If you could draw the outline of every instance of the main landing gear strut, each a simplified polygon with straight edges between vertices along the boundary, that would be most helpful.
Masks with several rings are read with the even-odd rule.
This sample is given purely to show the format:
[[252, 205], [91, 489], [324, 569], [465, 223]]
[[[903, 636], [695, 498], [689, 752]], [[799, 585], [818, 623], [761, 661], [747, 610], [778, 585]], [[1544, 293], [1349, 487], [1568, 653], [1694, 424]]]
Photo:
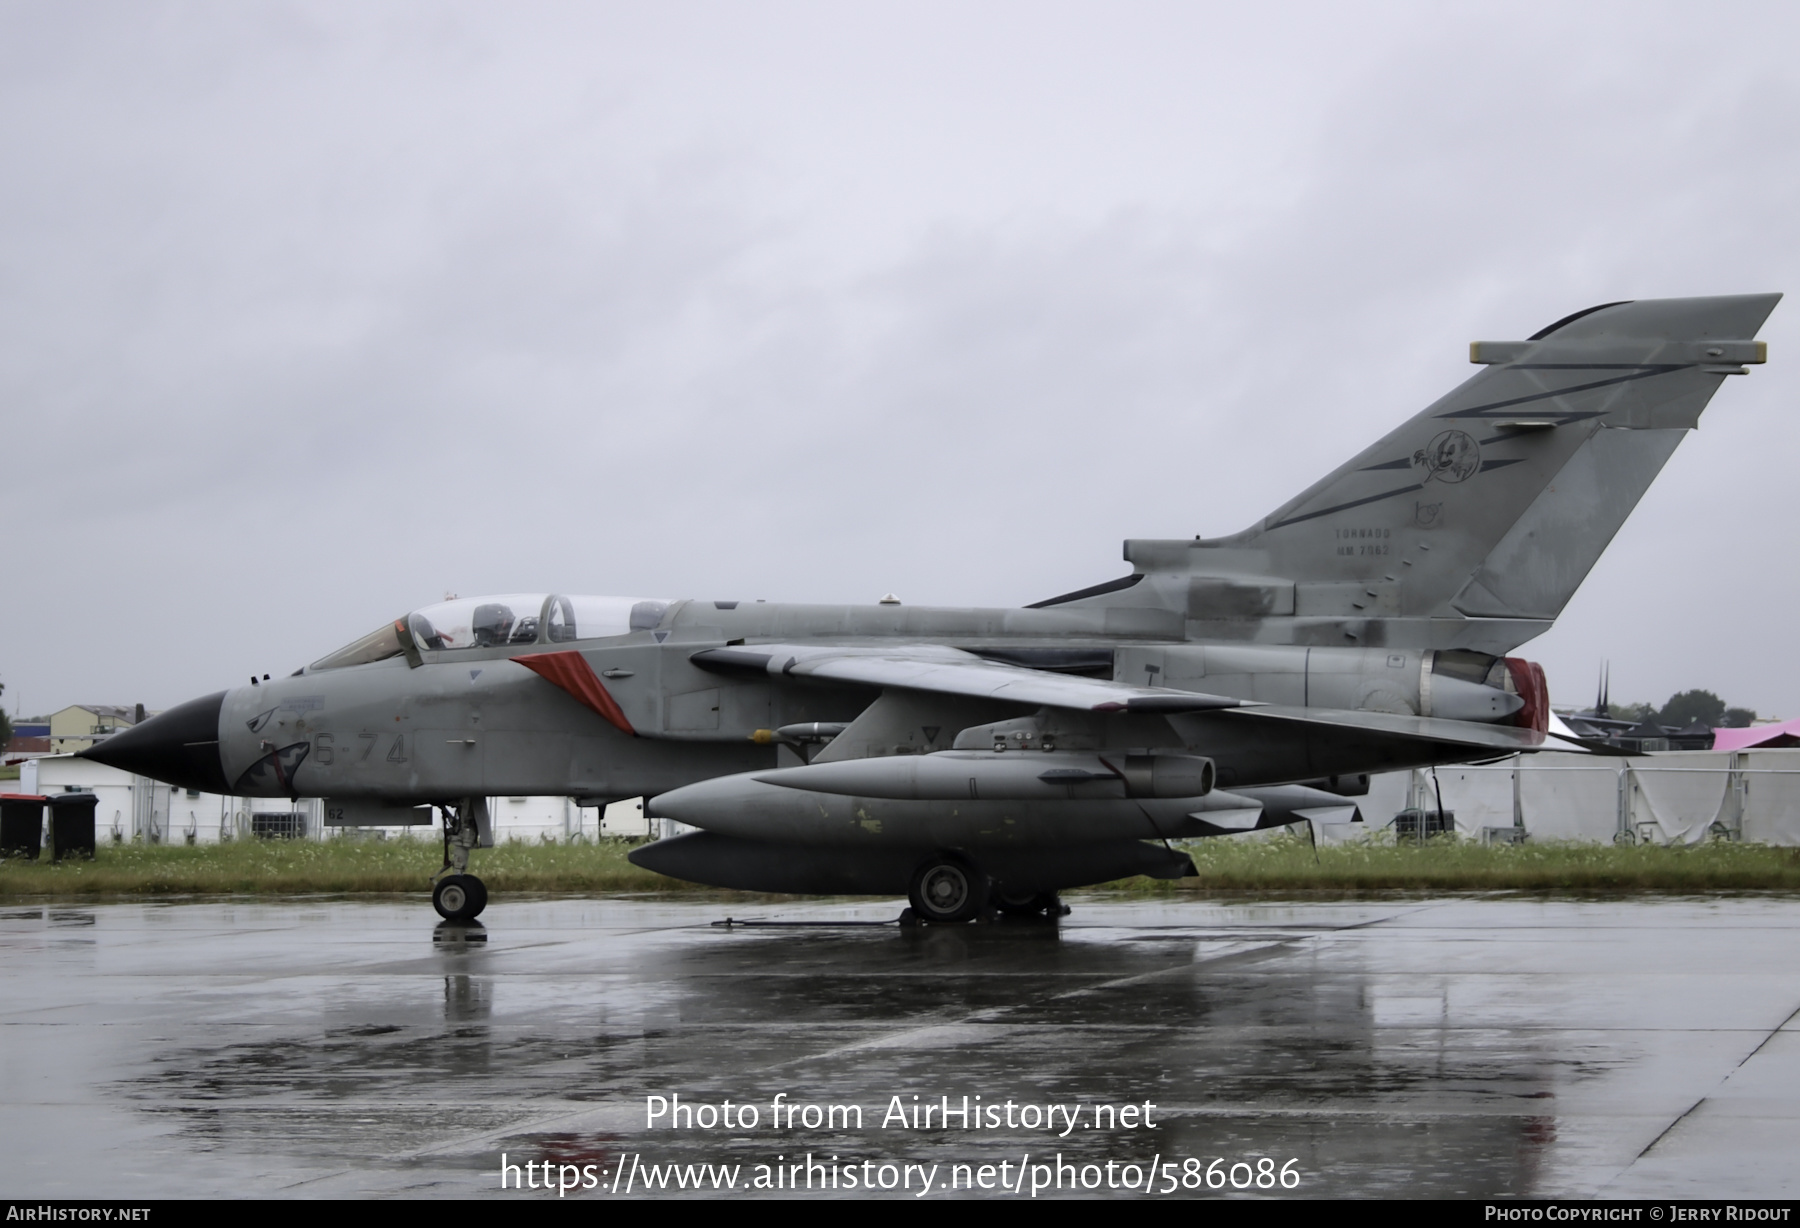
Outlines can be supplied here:
[[483, 843], [476, 810], [484, 804], [484, 799], [463, 799], [459, 804], [440, 804], [444, 831], [444, 861], [442, 869], [433, 878], [434, 885], [432, 899], [434, 909], [448, 922], [466, 922], [474, 920], [485, 908], [488, 897], [486, 886], [480, 879], [466, 872], [471, 850]]

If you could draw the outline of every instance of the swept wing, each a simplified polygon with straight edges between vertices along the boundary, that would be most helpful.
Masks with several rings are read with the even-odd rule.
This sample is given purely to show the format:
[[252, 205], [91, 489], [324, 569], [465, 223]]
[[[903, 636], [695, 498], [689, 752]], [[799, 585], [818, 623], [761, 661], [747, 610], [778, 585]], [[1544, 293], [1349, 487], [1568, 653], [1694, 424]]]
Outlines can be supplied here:
[[1280, 737], [1282, 727], [1307, 726], [1313, 736], [1338, 729], [1366, 741], [1371, 737], [1459, 746], [1488, 751], [1497, 756], [1538, 750], [1545, 739], [1533, 729], [1375, 712], [1269, 705], [1221, 695], [1128, 685], [1110, 680], [1060, 675], [985, 659], [971, 652], [940, 645], [920, 644], [861, 647], [766, 644], [699, 651], [690, 658], [694, 664], [711, 672], [903, 689], [966, 699], [983, 699], [1104, 714], [1119, 713], [1177, 716], [1206, 713], [1234, 719], [1268, 722], [1270, 737]]

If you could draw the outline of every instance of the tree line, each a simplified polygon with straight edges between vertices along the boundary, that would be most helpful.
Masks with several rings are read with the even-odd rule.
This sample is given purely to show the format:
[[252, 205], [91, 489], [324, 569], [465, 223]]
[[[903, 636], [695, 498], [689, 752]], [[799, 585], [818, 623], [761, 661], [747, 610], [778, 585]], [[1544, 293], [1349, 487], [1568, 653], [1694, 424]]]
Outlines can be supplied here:
[[1681, 729], [1696, 722], [1709, 727], [1739, 728], [1751, 725], [1758, 717], [1754, 710], [1729, 705], [1719, 696], [1709, 690], [1689, 690], [1674, 694], [1661, 708], [1645, 703], [1609, 706], [1612, 718], [1640, 721], [1647, 719], [1656, 724]]

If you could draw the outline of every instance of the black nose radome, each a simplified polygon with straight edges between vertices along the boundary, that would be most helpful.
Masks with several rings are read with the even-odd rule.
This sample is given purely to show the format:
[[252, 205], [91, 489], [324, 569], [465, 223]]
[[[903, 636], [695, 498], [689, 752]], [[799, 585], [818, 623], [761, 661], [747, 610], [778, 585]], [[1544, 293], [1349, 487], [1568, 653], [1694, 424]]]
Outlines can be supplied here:
[[219, 722], [226, 691], [186, 702], [78, 752], [77, 756], [184, 788], [223, 795], [230, 793], [219, 753]]

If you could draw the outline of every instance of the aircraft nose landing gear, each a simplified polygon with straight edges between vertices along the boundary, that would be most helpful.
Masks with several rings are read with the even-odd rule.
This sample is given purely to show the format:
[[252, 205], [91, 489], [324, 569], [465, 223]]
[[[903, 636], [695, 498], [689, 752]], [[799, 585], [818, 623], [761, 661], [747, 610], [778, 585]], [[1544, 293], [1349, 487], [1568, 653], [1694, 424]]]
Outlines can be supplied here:
[[470, 853], [474, 847], [492, 847], [491, 834], [487, 831], [485, 799], [464, 798], [458, 805], [440, 804], [444, 828], [444, 864], [438, 875], [434, 876], [432, 904], [441, 917], [450, 922], [472, 922], [485, 908], [488, 898], [486, 886], [480, 879], [466, 872]]
[[439, 879], [433, 889], [433, 906], [445, 920], [456, 922], [471, 921], [481, 913], [487, 903], [487, 889], [479, 877], [463, 874], [451, 874]]

